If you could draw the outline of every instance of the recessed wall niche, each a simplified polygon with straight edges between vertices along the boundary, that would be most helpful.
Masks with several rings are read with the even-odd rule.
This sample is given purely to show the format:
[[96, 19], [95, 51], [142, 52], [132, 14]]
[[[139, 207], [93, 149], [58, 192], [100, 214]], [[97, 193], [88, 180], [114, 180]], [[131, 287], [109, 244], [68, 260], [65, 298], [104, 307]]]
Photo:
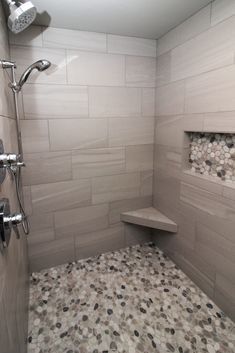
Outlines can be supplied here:
[[189, 165], [191, 169], [191, 172], [200, 174], [206, 176], [211, 176], [221, 180], [235, 183], [235, 134], [223, 133], [209, 133], [191, 132], [188, 133], [189, 141]]

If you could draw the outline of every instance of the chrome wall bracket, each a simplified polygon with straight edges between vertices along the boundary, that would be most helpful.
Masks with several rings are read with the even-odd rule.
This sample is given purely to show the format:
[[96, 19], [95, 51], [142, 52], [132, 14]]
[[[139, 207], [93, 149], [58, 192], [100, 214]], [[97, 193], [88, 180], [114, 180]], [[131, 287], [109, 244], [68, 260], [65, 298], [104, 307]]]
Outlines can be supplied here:
[[[1, 185], [4, 181], [6, 176], [6, 168], [0, 168], [0, 183]], [[0, 140], [0, 155], [3, 155], [4, 153], [4, 149], [3, 142], [4, 141]]]
[[20, 236], [18, 228], [18, 224], [21, 224], [23, 221], [23, 217], [21, 213], [16, 213], [12, 214], [10, 213], [10, 209], [9, 200], [5, 198], [1, 200], [0, 201], [0, 238], [2, 242], [3, 247], [6, 248], [8, 245], [10, 240], [11, 234], [11, 230], [13, 229], [14, 230], [17, 237], [18, 239]]

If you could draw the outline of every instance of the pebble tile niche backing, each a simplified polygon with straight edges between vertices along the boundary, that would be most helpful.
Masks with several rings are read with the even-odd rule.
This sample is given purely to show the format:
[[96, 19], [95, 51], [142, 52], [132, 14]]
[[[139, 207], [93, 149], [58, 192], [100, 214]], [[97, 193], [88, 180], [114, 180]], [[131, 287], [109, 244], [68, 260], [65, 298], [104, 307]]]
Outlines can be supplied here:
[[190, 150], [189, 161], [191, 165], [191, 171], [197, 173], [204, 175], [209, 175], [221, 180], [231, 182], [235, 182], [235, 134], [221, 133], [203, 133], [193, 132], [189, 134], [190, 138]]

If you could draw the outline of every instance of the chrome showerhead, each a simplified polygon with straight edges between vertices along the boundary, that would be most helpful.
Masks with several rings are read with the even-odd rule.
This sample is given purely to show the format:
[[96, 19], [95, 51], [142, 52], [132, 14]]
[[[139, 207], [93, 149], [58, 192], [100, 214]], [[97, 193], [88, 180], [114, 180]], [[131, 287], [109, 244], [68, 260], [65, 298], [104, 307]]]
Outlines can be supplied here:
[[35, 6], [33, 5], [31, 1], [23, 2], [18, 1], [6, 0], [8, 4], [10, 10], [10, 14], [8, 18], [8, 26], [11, 31], [16, 34], [19, 33], [28, 27], [35, 19], [37, 14], [37, 10]]
[[29, 76], [34, 69], [36, 69], [41, 72], [45, 70], [51, 66], [51, 64], [48, 60], [42, 59], [30, 65], [24, 72], [21, 76], [19, 81], [17, 85], [19, 91], [27, 80]]

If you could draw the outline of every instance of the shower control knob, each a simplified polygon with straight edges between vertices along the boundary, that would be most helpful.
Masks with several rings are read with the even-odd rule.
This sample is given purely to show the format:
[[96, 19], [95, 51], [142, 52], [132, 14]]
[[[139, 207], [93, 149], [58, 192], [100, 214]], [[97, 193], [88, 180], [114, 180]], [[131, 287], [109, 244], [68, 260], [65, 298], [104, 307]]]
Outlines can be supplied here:
[[9, 153], [2, 153], [4, 154], [0, 154], [0, 166], [1, 168], [14, 167], [20, 167], [25, 165], [24, 162], [21, 161], [21, 156], [19, 154]]
[[15, 231], [17, 239], [20, 236], [19, 231], [17, 226], [23, 222], [23, 215], [20, 213], [15, 213], [11, 214], [10, 211], [9, 200], [7, 199], [4, 199], [0, 200], [0, 236], [4, 248], [8, 246], [10, 240], [11, 232], [12, 228]]

